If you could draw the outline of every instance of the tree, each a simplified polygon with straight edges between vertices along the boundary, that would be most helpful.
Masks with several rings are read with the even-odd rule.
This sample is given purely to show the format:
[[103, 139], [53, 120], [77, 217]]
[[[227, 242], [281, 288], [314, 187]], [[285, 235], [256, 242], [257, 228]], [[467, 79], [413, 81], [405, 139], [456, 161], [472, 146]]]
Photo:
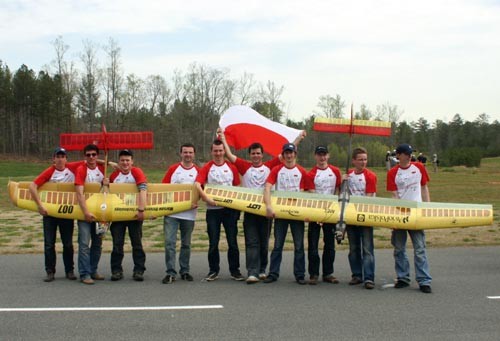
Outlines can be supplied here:
[[[271, 120], [276, 122], [280, 122], [283, 116], [283, 114], [281, 97], [284, 90], [284, 86], [278, 86], [272, 81], [268, 80], [265, 85], [260, 84], [259, 97], [259, 101], [253, 104], [254, 109]], [[260, 107], [257, 103], [263, 103]], [[255, 109], [255, 106], [259, 107], [259, 110]]]
[[81, 78], [81, 82], [78, 93], [78, 107], [81, 116], [86, 124], [89, 131], [94, 130], [98, 125], [96, 120], [97, 116], [98, 101], [100, 96], [98, 88], [98, 64], [96, 56], [96, 47], [89, 41], [84, 41], [84, 52], [80, 55], [83, 65], [84, 63], [84, 73]]
[[376, 109], [376, 115], [375, 120], [388, 121], [393, 123], [397, 123], [404, 112], [403, 110], [399, 109], [397, 105], [393, 105], [388, 102], [385, 103], [377, 106]]
[[120, 59], [121, 49], [113, 38], [109, 38], [108, 43], [104, 48], [107, 56], [107, 65], [105, 66], [104, 79], [103, 83], [106, 97], [105, 105], [104, 120], [107, 123], [117, 115], [120, 93], [123, 82], [123, 78], [121, 68], [121, 63]]
[[324, 95], [319, 97], [319, 101], [317, 105], [321, 111], [317, 114], [328, 118], [343, 118], [343, 113], [345, 106], [345, 102], [341, 99], [340, 95], [336, 94], [335, 97], [328, 95]]

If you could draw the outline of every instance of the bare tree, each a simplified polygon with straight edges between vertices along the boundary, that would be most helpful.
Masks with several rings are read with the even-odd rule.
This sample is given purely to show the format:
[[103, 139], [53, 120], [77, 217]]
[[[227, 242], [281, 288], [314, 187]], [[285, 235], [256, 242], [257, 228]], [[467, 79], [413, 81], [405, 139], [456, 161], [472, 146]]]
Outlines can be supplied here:
[[401, 117], [404, 112], [401, 108], [400, 110], [397, 105], [393, 105], [388, 102], [385, 103], [377, 106], [376, 111], [376, 117], [374, 117], [378, 120], [388, 121], [393, 123], [397, 123]]
[[151, 75], [147, 77], [145, 84], [145, 90], [149, 109], [151, 113], [158, 114], [166, 114], [166, 107], [172, 102], [173, 96], [172, 92], [169, 88], [164, 78], [158, 75]]
[[334, 98], [330, 95], [324, 95], [319, 97], [319, 101], [317, 105], [320, 110], [319, 115], [329, 118], [343, 118], [343, 111], [345, 107], [345, 102], [341, 99], [340, 95], [336, 94]]
[[121, 53], [121, 49], [113, 38], [109, 38], [108, 43], [104, 48], [107, 56], [107, 62], [105, 68], [103, 84], [106, 96], [105, 113], [104, 113], [106, 121], [108, 120], [110, 116], [115, 116], [117, 114], [119, 97], [120, 97], [120, 93], [123, 83], [123, 78], [121, 70], [121, 63], [120, 59]]
[[240, 105], [248, 105], [254, 102], [256, 95], [255, 82], [253, 74], [245, 72], [236, 83], [235, 88], [236, 96], [238, 96]]
[[98, 63], [96, 55], [96, 47], [90, 40], [84, 40], [84, 52], [79, 55], [84, 66], [84, 69], [78, 94], [78, 109], [88, 125], [88, 130], [93, 130], [96, 125], [98, 102], [100, 94], [98, 88], [99, 78]]

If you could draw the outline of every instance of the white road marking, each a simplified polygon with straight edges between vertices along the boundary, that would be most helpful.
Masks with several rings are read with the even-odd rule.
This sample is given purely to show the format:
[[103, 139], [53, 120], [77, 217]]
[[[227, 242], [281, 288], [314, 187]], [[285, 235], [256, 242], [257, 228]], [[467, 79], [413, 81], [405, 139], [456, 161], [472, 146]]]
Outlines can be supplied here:
[[0, 312], [47, 312], [70, 311], [136, 311], [159, 310], [187, 310], [210, 309], [221, 309], [224, 307], [221, 305], [200, 305], [196, 306], [195, 305], [191, 306], [163, 306], [141, 307], [56, 307], [34, 308], [0, 308]]
[[487, 296], [488, 299], [500, 299], [500, 296]]

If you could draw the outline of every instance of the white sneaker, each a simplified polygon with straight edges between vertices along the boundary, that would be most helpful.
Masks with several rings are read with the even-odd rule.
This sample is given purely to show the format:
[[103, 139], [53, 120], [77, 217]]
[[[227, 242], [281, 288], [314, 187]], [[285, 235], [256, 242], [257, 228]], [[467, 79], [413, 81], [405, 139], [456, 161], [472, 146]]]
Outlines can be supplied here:
[[258, 276], [259, 279], [261, 280], [265, 280], [267, 277], [268, 276], [264, 273], [260, 273]]
[[249, 276], [246, 280], [247, 284], [251, 284], [259, 282], [259, 278], [258, 278], [255, 276]]

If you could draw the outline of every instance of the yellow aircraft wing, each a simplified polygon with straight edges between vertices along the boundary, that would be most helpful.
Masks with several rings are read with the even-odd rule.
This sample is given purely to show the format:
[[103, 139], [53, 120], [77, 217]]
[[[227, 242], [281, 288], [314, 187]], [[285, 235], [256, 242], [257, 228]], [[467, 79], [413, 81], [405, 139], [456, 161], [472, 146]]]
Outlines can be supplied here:
[[[419, 230], [491, 225], [493, 221], [493, 212], [492, 205], [446, 203], [430, 202], [420, 202], [383, 198], [371, 197], [351, 196], [345, 211], [345, 222], [349, 225], [385, 227], [395, 229]], [[273, 191], [271, 195], [271, 199], [276, 218], [329, 223], [337, 223], [340, 215], [340, 207], [337, 196], [303, 192], [291, 192]], [[241, 187], [206, 185], [205, 191], [218, 205], [264, 216], [266, 212], [266, 207], [263, 201], [263, 190], [258, 190]]]
[[[96, 220], [105, 222], [135, 220], [137, 212], [138, 191], [136, 184], [110, 184], [109, 193], [100, 193], [100, 184], [85, 184], [85, 194], [87, 206], [90, 212], [96, 216]], [[197, 202], [199, 198], [198, 193], [194, 185], [168, 184], [148, 184], [145, 212], [145, 219], [158, 217], [172, 214], [192, 209], [192, 204]], [[77, 200], [74, 184], [70, 183], [47, 183], [38, 188], [40, 199], [51, 216], [61, 218], [82, 220], [84, 217]], [[29, 188], [30, 182], [11, 182], [8, 185], [9, 196], [14, 205], [20, 208], [38, 212], [37, 204], [32, 200]]]

